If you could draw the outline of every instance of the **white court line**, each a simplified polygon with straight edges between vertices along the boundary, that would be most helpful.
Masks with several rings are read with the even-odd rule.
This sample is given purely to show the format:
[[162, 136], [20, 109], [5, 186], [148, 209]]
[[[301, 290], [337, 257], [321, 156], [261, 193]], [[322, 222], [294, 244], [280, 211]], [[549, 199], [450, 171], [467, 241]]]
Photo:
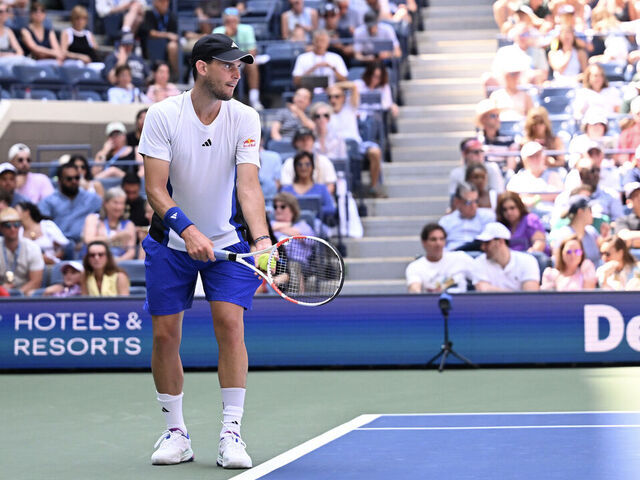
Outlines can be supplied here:
[[364, 427], [354, 429], [357, 431], [391, 431], [432, 430], [489, 430], [512, 429], [558, 429], [581, 428], [640, 428], [640, 424], [620, 425], [599, 425], [532, 425], [510, 426], [484, 426], [462, 427]]
[[369, 414], [359, 416], [352, 420], [326, 432], [255, 467], [239, 475], [232, 477], [233, 480], [255, 480], [279, 468], [344, 435], [380, 417], [380, 414]]
[[536, 411], [534, 412], [484, 412], [446, 413], [413, 413], [391, 414], [383, 414], [380, 416], [389, 417], [417, 416], [421, 417], [430, 416], [477, 416], [482, 415], [486, 416], [505, 415], [568, 415], [591, 414], [640, 414], [640, 411], [571, 411], [561, 412], [563, 411], [551, 412]]

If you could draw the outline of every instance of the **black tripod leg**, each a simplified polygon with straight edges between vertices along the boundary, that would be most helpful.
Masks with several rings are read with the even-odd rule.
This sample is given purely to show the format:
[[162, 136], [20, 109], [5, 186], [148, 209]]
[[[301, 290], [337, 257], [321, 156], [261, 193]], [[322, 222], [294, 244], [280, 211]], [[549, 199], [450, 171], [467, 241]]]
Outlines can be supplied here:
[[444, 349], [439, 368], [439, 372], [442, 372], [444, 368], [448, 354], [450, 353], [450, 350], [448, 349]]
[[477, 365], [473, 363], [465, 357], [457, 353], [453, 350], [450, 350], [450, 353], [456, 357], [460, 360], [472, 367], [477, 368], [479, 367]]
[[445, 352], [444, 348], [442, 349], [441, 349], [439, 353], [438, 353], [427, 362], [426, 365], [427, 366], [434, 362], [437, 359]]

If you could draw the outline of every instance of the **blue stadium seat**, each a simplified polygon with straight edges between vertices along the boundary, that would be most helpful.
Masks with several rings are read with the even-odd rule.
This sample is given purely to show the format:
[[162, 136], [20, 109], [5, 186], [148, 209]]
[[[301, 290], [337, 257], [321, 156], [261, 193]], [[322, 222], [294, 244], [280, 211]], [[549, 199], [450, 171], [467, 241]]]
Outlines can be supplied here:
[[99, 102], [103, 101], [102, 95], [98, 92], [90, 90], [82, 90], [75, 93], [76, 100], [94, 102]]
[[304, 43], [296, 42], [278, 42], [268, 44], [265, 49], [265, 54], [269, 55], [270, 59], [268, 63], [264, 66], [264, 84], [267, 89], [271, 91], [280, 92], [293, 89], [293, 83], [292, 72], [295, 61], [298, 55], [304, 52]]
[[546, 108], [546, 109], [550, 115], [565, 114], [570, 114], [572, 109], [572, 98], [569, 98], [561, 96], [545, 96], [541, 98], [540, 105]]
[[130, 286], [130, 290], [129, 295], [132, 296], [146, 296], [146, 287], [144, 286]]
[[[31, 89], [29, 93], [31, 99], [36, 100], [43, 100], [47, 101], [52, 100], [59, 100], [55, 92], [51, 90], [45, 89]], [[12, 86], [13, 94], [13, 98], [21, 99], [25, 99], [27, 96], [26, 90], [23, 88], [18, 88], [14, 90]]]
[[73, 86], [82, 85], [97, 85], [104, 86], [108, 85], [101, 73], [91, 68], [71, 67], [61, 67], [60, 71], [62, 79], [68, 84]]
[[500, 121], [500, 133], [504, 135], [509, 135], [514, 136], [522, 133], [523, 129], [523, 125], [522, 121], [516, 120], [511, 121]]
[[286, 152], [290, 152], [295, 150], [290, 140], [278, 140], [272, 139], [268, 141], [267, 149], [279, 153]]
[[370, 92], [364, 92], [360, 94], [360, 103], [366, 105], [379, 105], [381, 110], [381, 93], [377, 91], [372, 91]]
[[132, 287], [135, 286], [146, 286], [144, 260], [124, 260], [119, 262], [118, 266], [124, 270], [129, 277], [130, 282]]
[[63, 85], [65, 82], [61, 75], [60, 69], [49, 65], [17, 65], [13, 67], [13, 72], [16, 78], [23, 84], [46, 84], [48, 85], [57, 84]]
[[605, 63], [600, 63], [600, 65], [603, 69], [606, 77], [608, 81], [625, 81], [625, 72], [627, 65], [626, 63], [610, 62]]
[[6, 88], [9, 88], [11, 84], [17, 81], [16, 77], [10, 68], [4, 65], [0, 65], [0, 85]]
[[63, 281], [63, 276], [61, 270], [61, 264], [57, 263], [50, 267], [49, 274], [47, 280], [46, 286], [62, 283]]
[[315, 93], [313, 94], [312, 103], [321, 102], [328, 103], [329, 99], [327, 93], [323, 92], [319, 92], [321, 93]]
[[102, 178], [98, 179], [102, 185], [104, 189], [105, 193], [109, 188], [120, 186], [122, 182], [122, 178], [112, 177], [108, 177], [106, 178]]
[[321, 196], [317, 195], [305, 195], [298, 198], [298, 202], [301, 210], [307, 210], [313, 212], [316, 218], [322, 218], [322, 200]]
[[355, 66], [348, 69], [348, 80], [353, 81], [359, 79], [361, 79], [363, 74], [365, 70], [365, 67], [359, 66]]
[[152, 38], [150, 37], [145, 40], [144, 45], [145, 50], [146, 54], [146, 59], [153, 63], [157, 61], [167, 61], [167, 54], [166, 47], [167, 49], [168, 40], [164, 38]]

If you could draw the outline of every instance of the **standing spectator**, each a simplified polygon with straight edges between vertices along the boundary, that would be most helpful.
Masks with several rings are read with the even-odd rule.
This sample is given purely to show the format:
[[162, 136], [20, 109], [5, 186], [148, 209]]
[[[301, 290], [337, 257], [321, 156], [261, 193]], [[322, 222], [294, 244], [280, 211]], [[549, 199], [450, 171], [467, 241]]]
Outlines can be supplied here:
[[139, 168], [135, 165], [123, 165], [122, 162], [130, 162], [136, 160], [136, 152], [134, 148], [126, 144], [126, 128], [123, 123], [115, 121], [108, 124], [105, 131], [107, 138], [101, 150], [95, 154], [95, 159], [94, 170], [96, 178], [122, 177], [129, 172], [137, 172]]
[[446, 246], [447, 250], [479, 250], [479, 245], [475, 240], [476, 236], [479, 235], [487, 224], [495, 220], [495, 215], [492, 210], [483, 208], [479, 209], [477, 205], [478, 193], [475, 186], [464, 183], [460, 183], [455, 191], [453, 205], [455, 210], [449, 214], [442, 217], [438, 223], [443, 227], [447, 234], [447, 242]]
[[17, 176], [16, 181], [17, 186], [16, 191], [20, 195], [33, 203], [37, 203], [44, 198], [54, 192], [53, 186], [49, 178], [45, 174], [31, 172], [31, 152], [28, 146], [22, 143], [17, 143], [10, 148], [8, 154], [8, 160], [16, 169]]
[[5, 193], [8, 197], [10, 206], [14, 206], [23, 201], [27, 201], [29, 200], [16, 192], [17, 179], [17, 170], [13, 165], [7, 162], [0, 164], [0, 192]]
[[560, 31], [558, 37], [551, 42], [550, 49], [548, 56], [549, 64], [553, 72], [553, 79], [554, 83], [564, 85], [573, 85], [577, 84], [580, 74], [587, 68], [587, 55], [584, 48], [579, 47], [573, 27], [567, 26], [563, 26]]
[[544, 270], [542, 279], [541, 290], [567, 291], [571, 291], [592, 289], [596, 287], [597, 280], [595, 267], [591, 261], [585, 257], [581, 241], [575, 236], [571, 236], [564, 239], [556, 253], [555, 267], [548, 267]]
[[144, 108], [137, 112], [135, 122], [135, 129], [131, 131], [126, 133], [126, 143], [133, 148], [137, 148], [144, 123], [148, 109]]
[[118, 267], [108, 246], [105, 242], [97, 240], [90, 243], [87, 247], [87, 252], [83, 259], [83, 265], [85, 272], [82, 284], [82, 294], [92, 296], [125, 296], [129, 295], [130, 285], [129, 279], [126, 273]]
[[469, 137], [462, 140], [460, 144], [460, 149], [462, 157], [462, 165], [451, 170], [449, 178], [449, 194], [452, 198], [458, 185], [465, 180], [466, 169], [473, 164], [483, 164], [486, 168], [488, 176], [488, 188], [502, 194], [505, 188], [504, 179], [498, 165], [494, 162], [485, 162], [485, 153], [482, 145], [480, 141], [472, 137]]
[[30, 9], [30, 23], [25, 27], [21, 29], [21, 36], [23, 45], [32, 58], [41, 62], [56, 65], [61, 65], [65, 58], [65, 54], [62, 50], [56, 36], [55, 31], [46, 27], [45, 24], [46, 13], [44, 5], [38, 2], [32, 2]]
[[98, 195], [79, 189], [80, 173], [75, 164], [67, 163], [58, 168], [59, 191], [55, 192], [42, 200], [38, 206], [43, 215], [51, 218], [60, 228], [66, 237], [76, 243], [80, 248], [82, 237], [82, 231], [87, 214], [98, 212], [103, 201]]
[[64, 249], [70, 242], [64, 235], [60, 229], [52, 220], [45, 218], [35, 204], [28, 202], [21, 202], [15, 207], [19, 214], [23, 229], [22, 236], [31, 240], [37, 244], [41, 250], [45, 264], [50, 265], [57, 263], [64, 255]]
[[[565, 149], [564, 144], [561, 138], [554, 134], [548, 112], [543, 106], [538, 106], [530, 109], [525, 120], [523, 144], [532, 141], [537, 142], [543, 146], [545, 150], [563, 151]], [[564, 167], [565, 163], [564, 154], [555, 154], [552, 156], [546, 155], [547, 166], [552, 167]]]
[[145, 213], [145, 205], [146, 201], [141, 194], [142, 189], [140, 176], [132, 173], [127, 173], [122, 180], [122, 190], [126, 193], [125, 217], [132, 221], [136, 227], [145, 227], [150, 225]]
[[13, 30], [7, 24], [9, 10], [9, 6], [6, 4], [0, 4], [0, 65], [1, 65], [11, 68], [15, 65], [30, 64], [34, 61], [24, 56], [24, 51], [20, 44], [20, 43]]
[[291, 102], [287, 102], [284, 108], [279, 109], [276, 117], [271, 126], [270, 133], [271, 139], [275, 140], [290, 139], [300, 127], [304, 127], [313, 130], [314, 124], [308, 115], [308, 109], [311, 104], [312, 93], [307, 88], [301, 87], [296, 90]]
[[307, 43], [311, 37], [311, 32], [317, 32], [318, 28], [318, 13], [316, 9], [304, 6], [304, 0], [289, 0], [291, 8], [281, 14], [281, 35], [283, 40], [291, 40], [296, 41], [303, 40]]
[[334, 130], [330, 128], [330, 121], [332, 113], [331, 107], [327, 104], [323, 102], [316, 102], [311, 109], [311, 115], [314, 125], [314, 132], [316, 136], [316, 140], [313, 147], [315, 152], [319, 153], [326, 156], [331, 159], [344, 159], [348, 157], [346, 143]]
[[178, 59], [179, 42], [178, 27], [178, 20], [176, 14], [170, 11], [170, 0], [153, 0], [151, 9], [147, 10], [144, 14], [144, 18], [140, 28], [140, 36], [142, 40], [142, 46], [146, 58], [150, 58], [149, 43], [149, 39], [162, 39], [166, 40], [166, 50], [164, 59], [168, 61], [171, 68], [171, 79], [177, 79], [179, 70]]
[[338, 54], [328, 51], [330, 38], [326, 30], [316, 30], [313, 36], [312, 50], [299, 55], [296, 59], [292, 73], [294, 85], [299, 86], [303, 76], [326, 76], [328, 79], [328, 85], [333, 85], [336, 81], [343, 81], [347, 79], [348, 71], [343, 59]]
[[144, 86], [149, 75], [149, 68], [145, 59], [134, 53], [135, 39], [133, 33], [125, 33], [122, 37], [114, 50], [105, 60], [105, 66], [103, 73], [110, 84], [116, 84], [116, 67], [123, 65], [128, 65], [130, 69], [133, 83], [139, 88]]
[[84, 269], [80, 261], [66, 261], [61, 264], [60, 270], [62, 274], [62, 283], [50, 285], [43, 291], [43, 296], [48, 296], [64, 298], [73, 297], [82, 295], [82, 291], [81, 287]]
[[640, 182], [632, 182], [624, 185], [624, 191], [627, 202], [631, 207], [630, 213], [615, 219], [615, 234], [626, 242], [629, 248], [640, 248]]
[[152, 84], [147, 88], [146, 96], [150, 102], [155, 103], [163, 100], [168, 97], [180, 94], [181, 92], [176, 86], [175, 84], [169, 82], [170, 78], [170, 72], [169, 65], [165, 62], [160, 61], [155, 64], [152, 69]]
[[380, 93], [380, 104], [375, 105], [369, 104], [361, 104], [358, 110], [366, 112], [370, 110], [388, 112], [393, 119], [397, 118], [399, 111], [398, 105], [394, 102], [391, 87], [389, 83], [389, 76], [386, 66], [381, 62], [369, 62], [366, 66], [361, 79], [354, 80], [360, 94], [374, 92]]
[[603, 263], [596, 271], [599, 285], [601, 289], [618, 291], [629, 290], [640, 290], [640, 266], [633, 255], [629, 251], [627, 244], [624, 240], [619, 237], [615, 236], [603, 242], [601, 248]]
[[425, 255], [410, 263], [406, 268], [405, 275], [409, 293], [438, 293], [447, 289], [452, 292], [465, 292], [467, 288], [467, 279], [471, 279], [472, 260], [470, 256], [463, 252], [450, 252], [444, 250], [446, 242], [446, 233], [442, 226], [435, 223], [425, 225], [421, 233], [421, 240]]
[[540, 273], [538, 263], [534, 257], [526, 253], [509, 249], [510, 232], [502, 223], [492, 222], [487, 224], [482, 232], [476, 238], [481, 244], [481, 248], [484, 253], [474, 260], [473, 271], [475, 276], [474, 283], [476, 290], [483, 292], [498, 291], [539, 291]]
[[[252, 25], [246, 24], [241, 24], [239, 9], [233, 7], [229, 7], [224, 10], [223, 17], [223, 25], [215, 28], [212, 33], [222, 33], [233, 39], [239, 48], [250, 53], [255, 57], [258, 52], [254, 29]], [[259, 94], [260, 83], [259, 66], [257, 62], [246, 64], [243, 72], [246, 76], [249, 89], [249, 102], [252, 107], [258, 111], [264, 108], [260, 101]]]
[[[368, 11], [364, 17], [364, 24], [356, 28], [354, 34], [354, 47], [355, 59], [362, 62], [367, 62], [394, 58], [398, 59], [402, 57], [402, 51], [397, 36], [393, 27], [386, 23], [379, 22], [378, 15], [375, 11]], [[381, 50], [381, 42], [390, 41], [392, 46], [392, 50]]]
[[100, 57], [97, 50], [98, 46], [91, 31], [86, 28], [89, 16], [87, 9], [81, 5], [76, 5], [71, 11], [70, 16], [71, 26], [63, 30], [61, 34], [61, 49], [64, 54], [66, 59], [65, 64], [75, 64], [79, 66], [90, 66], [98, 70], [104, 69], [104, 64], [100, 61]]
[[106, 17], [116, 17], [121, 26], [121, 31], [124, 35], [129, 32], [135, 34], [142, 22], [147, 0], [96, 0], [95, 8], [98, 16], [104, 19]]
[[128, 104], [147, 101], [146, 96], [141, 92], [139, 88], [134, 86], [132, 82], [132, 76], [130, 67], [127, 64], [116, 66], [115, 73], [115, 82], [114, 86], [108, 89], [108, 99], [109, 103], [120, 104]]
[[547, 246], [545, 228], [537, 215], [529, 212], [517, 193], [513, 192], [505, 192], [499, 196], [496, 211], [496, 216], [497, 220], [508, 228], [511, 236], [509, 245], [512, 250], [518, 251], [551, 253]]
[[0, 257], [0, 276], [2, 280], [2, 287], [13, 295], [27, 295], [32, 291], [40, 287], [42, 282], [44, 266], [44, 261], [39, 247], [32, 241], [19, 235], [22, 224], [18, 213], [14, 208], [8, 207], [0, 212], [0, 246], [3, 253]]

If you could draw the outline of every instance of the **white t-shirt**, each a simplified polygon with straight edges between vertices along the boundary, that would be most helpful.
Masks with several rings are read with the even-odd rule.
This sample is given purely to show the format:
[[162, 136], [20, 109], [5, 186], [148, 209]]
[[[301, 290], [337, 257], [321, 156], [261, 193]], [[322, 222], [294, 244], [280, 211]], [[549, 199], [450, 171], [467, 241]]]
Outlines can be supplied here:
[[451, 280], [457, 286], [450, 289], [451, 292], [465, 292], [467, 289], [467, 278], [472, 278], [473, 259], [467, 254], [463, 252], [450, 252], [444, 251], [441, 259], [436, 262], [430, 262], [425, 255], [410, 263], [406, 269], [405, 274], [407, 286], [419, 282], [422, 286], [422, 292], [436, 292], [441, 291], [444, 285]]
[[[236, 166], [247, 162], [260, 167], [259, 150], [261, 129], [258, 113], [253, 109], [235, 100], [223, 101], [217, 117], [210, 125], [204, 125], [196, 115], [191, 99], [191, 91], [171, 97], [151, 106], [147, 114], [139, 145], [139, 153], [170, 162], [169, 191], [174, 201], [203, 234], [210, 238], [218, 249], [240, 242], [242, 238], [238, 230], [236, 188]], [[186, 251], [183, 239], [175, 232], [165, 227], [164, 242], [171, 248]]]
[[[331, 52], [327, 52], [323, 55], [318, 55], [311, 51], [299, 55], [296, 60], [292, 73], [292, 77], [300, 76], [304, 76], [309, 69], [318, 63], [325, 62], [334, 67], [345, 78], [348, 74], [348, 70], [342, 58], [338, 54]], [[319, 76], [327, 76], [329, 86], [335, 83], [335, 73], [331, 67], [321, 67], [314, 70], [310, 75]]]
[[[314, 166], [313, 179], [315, 183], [324, 184], [335, 183], [337, 180], [336, 172], [333, 164], [329, 158], [321, 154], [314, 154]], [[285, 160], [282, 166], [280, 181], [281, 185], [292, 185], [295, 174], [293, 163], [293, 157], [290, 157]]]
[[340, 112], [334, 112], [329, 121], [329, 130], [338, 136], [343, 139], [353, 139], [361, 143], [362, 139], [359, 132], [356, 110], [352, 106], [349, 98], [346, 98]]
[[473, 270], [474, 276], [473, 283], [475, 285], [481, 281], [487, 282], [495, 287], [513, 291], [518, 291], [522, 290], [522, 284], [527, 281], [540, 281], [540, 275], [539, 266], [536, 258], [529, 254], [522, 252], [510, 250], [510, 258], [509, 262], [504, 269], [497, 263], [487, 259], [486, 254], [482, 254], [474, 260]]

